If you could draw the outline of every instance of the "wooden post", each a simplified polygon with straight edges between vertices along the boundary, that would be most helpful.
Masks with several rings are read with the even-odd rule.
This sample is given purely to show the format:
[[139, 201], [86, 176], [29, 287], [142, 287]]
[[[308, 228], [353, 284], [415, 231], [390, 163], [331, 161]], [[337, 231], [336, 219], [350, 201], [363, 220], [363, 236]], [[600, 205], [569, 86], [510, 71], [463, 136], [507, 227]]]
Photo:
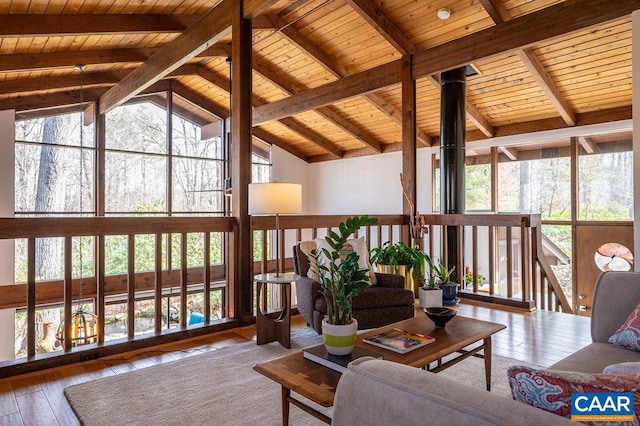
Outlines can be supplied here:
[[162, 288], [163, 284], [162, 277], [162, 244], [163, 234], [159, 233], [155, 233], [155, 248], [154, 289], [154, 327], [155, 335], [160, 335], [162, 332]]
[[230, 246], [231, 264], [229, 280], [230, 298], [229, 315], [240, 320], [243, 325], [251, 322], [252, 310], [251, 301], [253, 257], [251, 243], [251, 230], [248, 212], [248, 185], [251, 181], [252, 106], [251, 102], [252, 92], [252, 36], [251, 21], [243, 18], [243, 2], [239, 1], [233, 3], [232, 24], [232, 62], [233, 66], [231, 82], [232, 93], [231, 100], [232, 157], [234, 164], [232, 168], [232, 214], [237, 223], [234, 236]]
[[577, 137], [572, 137], [570, 146], [571, 184], [571, 227], [572, 249], [572, 258], [571, 262], [572, 274], [572, 309], [578, 314], [580, 314], [578, 298], [577, 280], [578, 270], [578, 260], [576, 256], [578, 252], [577, 230], [579, 210], [578, 203], [579, 188], [578, 167], [579, 162], [578, 155], [580, 146]]
[[[410, 221], [415, 220], [417, 191], [416, 184], [417, 167], [416, 154], [416, 130], [417, 126], [416, 121], [416, 83], [412, 76], [412, 55], [405, 55], [402, 59], [402, 171], [403, 185], [409, 198], [414, 207], [413, 210], [407, 199], [403, 195], [403, 214], [408, 215]], [[402, 240], [406, 243], [410, 245], [412, 244], [409, 227], [403, 225], [402, 230]]]
[[31, 360], [35, 359], [36, 351], [36, 332], [35, 321], [36, 299], [36, 238], [29, 238], [27, 241], [27, 359]]
[[127, 336], [129, 340], [133, 340], [135, 336], [135, 289], [136, 285], [135, 266], [135, 235], [130, 233], [127, 237], [127, 257], [128, 261], [127, 288]]
[[73, 297], [72, 284], [73, 280], [72, 273], [72, 236], [66, 236], [64, 244], [64, 325], [64, 333], [63, 348], [66, 354], [72, 350], [72, 326], [71, 321]]

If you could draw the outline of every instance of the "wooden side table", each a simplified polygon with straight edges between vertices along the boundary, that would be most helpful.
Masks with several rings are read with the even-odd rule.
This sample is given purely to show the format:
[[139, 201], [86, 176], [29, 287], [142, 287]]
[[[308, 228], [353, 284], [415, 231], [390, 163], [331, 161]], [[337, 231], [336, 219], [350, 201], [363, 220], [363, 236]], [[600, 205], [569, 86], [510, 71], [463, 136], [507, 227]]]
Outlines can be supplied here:
[[[290, 346], [291, 298], [291, 283], [300, 277], [292, 273], [281, 273], [278, 275], [271, 273], [269, 274], [261, 274], [254, 276], [254, 280], [257, 284], [257, 311], [256, 315], [257, 337], [257, 344], [259, 345], [276, 341], [289, 350]], [[272, 312], [268, 313], [266, 306], [266, 284], [277, 285], [282, 285], [284, 288], [284, 305], [280, 311]]]

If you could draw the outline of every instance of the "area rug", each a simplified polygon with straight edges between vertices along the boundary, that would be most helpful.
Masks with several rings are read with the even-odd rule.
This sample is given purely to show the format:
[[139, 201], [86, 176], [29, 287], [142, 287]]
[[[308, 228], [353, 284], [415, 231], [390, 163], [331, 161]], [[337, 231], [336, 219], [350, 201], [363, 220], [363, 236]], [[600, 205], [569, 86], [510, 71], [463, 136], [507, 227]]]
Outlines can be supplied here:
[[[254, 364], [272, 359], [321, 343], [321, 337], [309, 328], [292, 333], [292, 347], [289, 351], [276, 342], [260, 346], [250, 342], [119, 375], [71, 386], [65, 389], [64, 393], [81, 423], [89, 426], [139, 425], [211, 424], [238, 425], [254, 424], [281, 425], [280, 385], [252, 370]], [[482, 392], [485, 387], [483, 360], [470, 358], [438, 374], [466, 383]], [[509, 390], [505, 372], [510, 365], [530, 365], [519, 361], [494, 355], [493, 359], [492, 392], [508, 398]], [[294, 425], [318, 425], [322, 423], [292, 405], [290, 422]], [[324, 410], [329, 416], [332, 410]]]

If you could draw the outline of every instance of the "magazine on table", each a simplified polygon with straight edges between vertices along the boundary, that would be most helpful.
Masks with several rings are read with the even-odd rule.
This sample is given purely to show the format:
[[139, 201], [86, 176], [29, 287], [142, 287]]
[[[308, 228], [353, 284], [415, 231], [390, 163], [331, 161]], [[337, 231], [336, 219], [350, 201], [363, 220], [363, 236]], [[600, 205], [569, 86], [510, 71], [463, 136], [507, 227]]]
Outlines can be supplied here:
[[341, 373], [345, 372], [347, 369], [347, 365], [352, 361], [364, 357], [370, 357], [382, 359], [382, 355], [368, 350], [357, 347], [354, 348], [351, 354], [341, 356], [329, 354], [324, 345], [319, 345], [313, 347], [304, 349], [303, 354], [304, 358], [317, 363]]
[[414, 333], [400, 329], [394, 327], [394, 329], [362, 339], [364, 342], [386, 349], [403, 354], [416, 349], [422, 347], [435, 341], [434, 337], [417, 333]]

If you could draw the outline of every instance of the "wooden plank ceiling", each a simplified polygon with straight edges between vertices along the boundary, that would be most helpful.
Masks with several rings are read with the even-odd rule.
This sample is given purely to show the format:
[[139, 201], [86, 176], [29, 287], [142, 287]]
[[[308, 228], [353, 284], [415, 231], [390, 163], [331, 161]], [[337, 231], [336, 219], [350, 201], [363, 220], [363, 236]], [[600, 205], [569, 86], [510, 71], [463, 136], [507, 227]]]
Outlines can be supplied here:
[[[417, 80], [417, 146], [437, 145], [439, 137], [439, 72], [453, 66], [469, 64], [479, 72], [467, 79], [467, 131], [469, 152], [474, 152], [473, 141], [498, 136], [631, 119], [631, 11], [640, 7], [637, 0], [272, 0], [244, 2], [253, 9], [253, 82], [254, 136], [281, 147], [306, 161], [320, 161], [399, 150], [401, 145], [401, 107], [400, 60], [403, 55], [414, 55], [413, 75]], [[80, 79], [75, 64], [85, 64], [83, 99], [99, 101], [100, 110], [108, 110], [139, 92], [172, 89], [181, 97], [177, 105], [201, 125], [229, 115], [229, 77], [230, 33], [198, 34], [197, 44], [185, 45], [206, 19], [212, 20], [231, 0], [132, 1], [128, 0], [7, 0], [0, 2], [0, 109], [16, 109], [20, 117], [33, 116], [33, 110], [59, 111], [67, 105], [78, 105]], [[597, 141], [614, 141], [629, 137], [628, 132], [617, 137], [582, 139], [584, 150], [593, 150]], [[452, 11], [449, 20], [439, 20], [436, 12], [443, 7]], [[518, 147], [502, 150], [516, 160]], [[556, 140], [548, 142], [557, 145], [568, 141]], [[199, 113], [196, 104], [208, 111]]]

